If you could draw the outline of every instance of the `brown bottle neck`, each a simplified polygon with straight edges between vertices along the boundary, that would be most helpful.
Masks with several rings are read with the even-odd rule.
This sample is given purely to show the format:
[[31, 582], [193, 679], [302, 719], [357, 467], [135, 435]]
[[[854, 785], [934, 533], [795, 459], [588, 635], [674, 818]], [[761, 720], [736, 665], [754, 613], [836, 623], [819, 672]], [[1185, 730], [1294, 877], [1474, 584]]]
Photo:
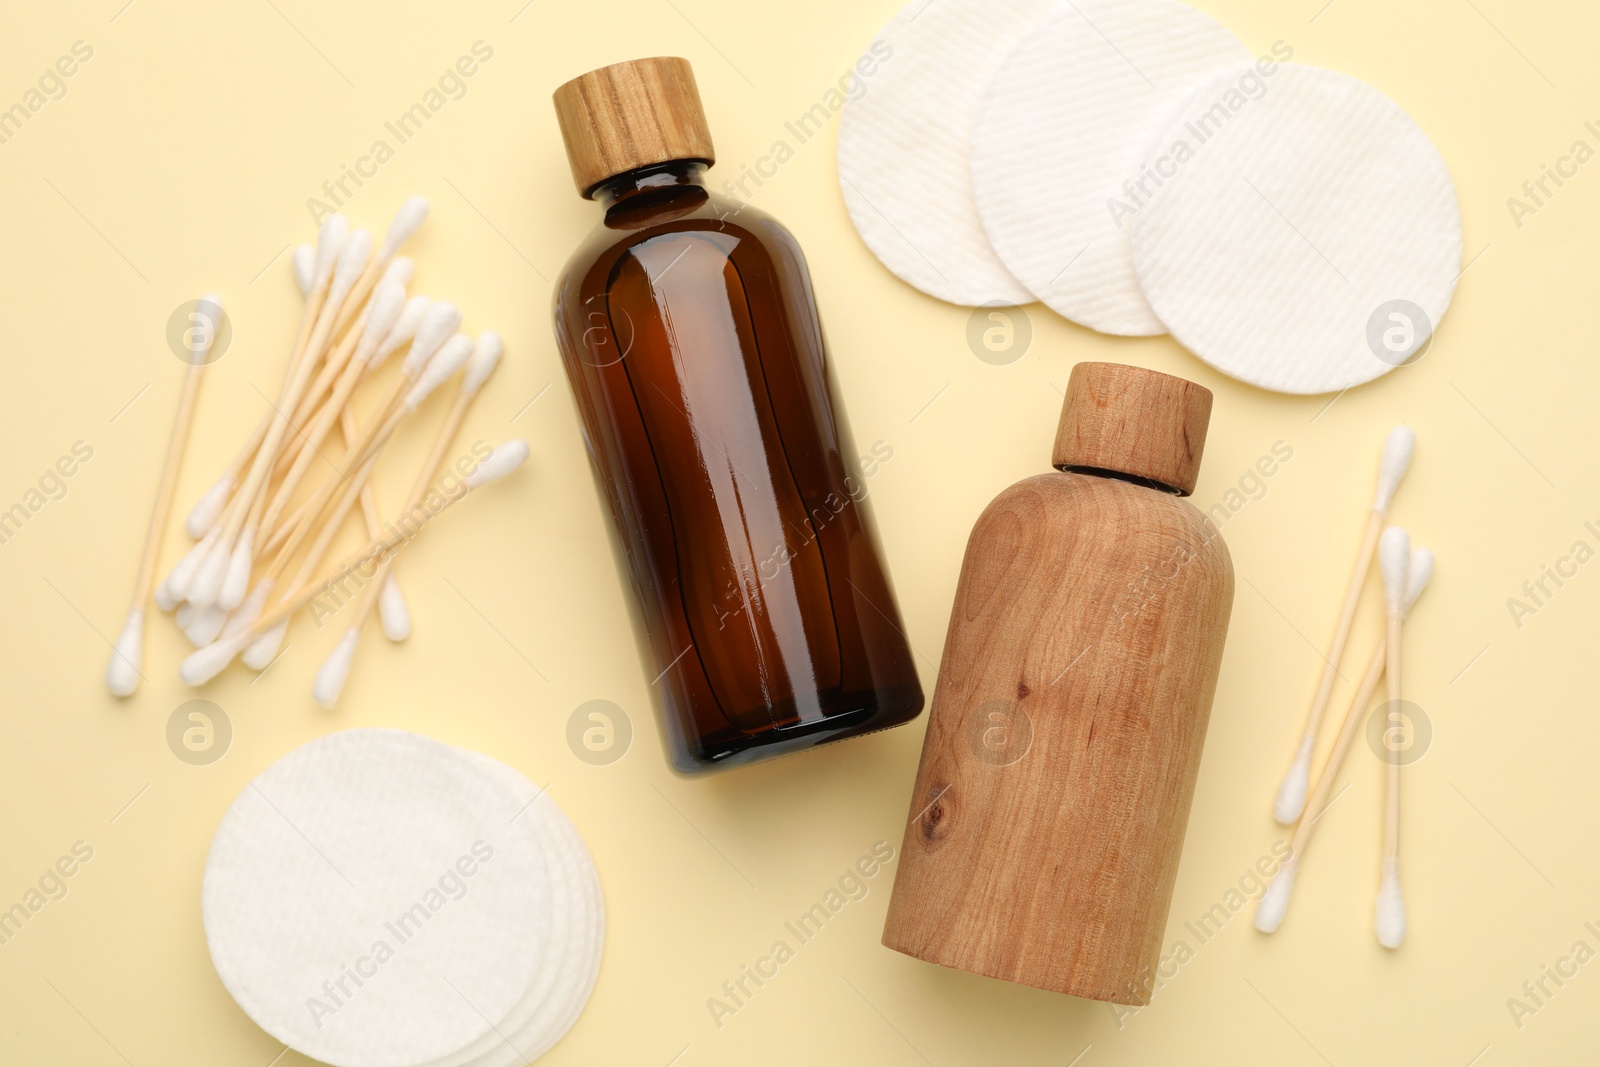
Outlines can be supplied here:
[[705, 163], [693, 160], [682, 160], [653, 165], [619, 175], [602, 183], [594, 190], [593, 197], [609, 212], [613, 209], [631, 205], [637, 201], [672, 195], [690, 189], [704, 190]]

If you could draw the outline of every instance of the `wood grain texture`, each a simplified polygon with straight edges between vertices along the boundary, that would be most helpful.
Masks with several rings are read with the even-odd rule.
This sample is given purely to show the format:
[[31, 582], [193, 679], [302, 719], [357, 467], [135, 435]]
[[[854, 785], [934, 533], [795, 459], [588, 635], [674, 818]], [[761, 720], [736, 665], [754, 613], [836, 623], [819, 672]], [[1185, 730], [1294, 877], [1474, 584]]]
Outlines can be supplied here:
[[581, 196], [592, 197], [597, 186], [608, 179], [643, 167], [676, 160], [699, 160], [711, 165], [715, 153], [690, 62], [677, 57], [658, 57], [621, 63], [591, 71], [560, 86], [552, 96], [574, 179]]
[[1195, 507], [1173, 495], [1111, 477], [1057, 472], [1026, 479], [1002, 493], [980, 517], [967, 547], [883, 939], [886, 946], [931, 962], [1077, 996], [1128, 1004], [1149, 1003], [1234, 593], [1232, 565], [1220, 535]]
[[1073, 367], [1055, 441], [1052, 464], [1059, 469], [1111, 470], [1133, 475], [1186, 496], [1193, 492], [1202, 458], [1213, 401], [1211, 392], [1197, 383], [1146, 369], [1114, 363], [1082, 362]]

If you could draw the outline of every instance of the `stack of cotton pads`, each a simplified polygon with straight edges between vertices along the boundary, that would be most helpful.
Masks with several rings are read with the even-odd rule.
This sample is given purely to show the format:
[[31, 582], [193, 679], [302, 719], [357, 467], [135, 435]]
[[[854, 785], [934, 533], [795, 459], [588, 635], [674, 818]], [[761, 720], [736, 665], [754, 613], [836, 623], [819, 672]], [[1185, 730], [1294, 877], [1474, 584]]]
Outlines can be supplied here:
[[230, 993], [255, 1023], [289, 1048], [337, 1067], [485, 1067], [527, 1063], [548, 1051], [574, 1024], [593, 990], [603, 946], [604, 913], [597, 873], [582, 839], [558, 806], [518, 772], [490, 758], [398, 730], [360, 729], [330, 735], [301, 747], [273, 764], [244, 790], [225, 815], [211, 845], [202, 890], [202, 919], [215, 968]]
[[1258, 60], [1218, 22], [1179, 0], [912, 0], [873, 42], [879, 69], [840, 119], [839, 164], [844, 203], [867, 245], [897, 275], [935, 297], [964, 304], [1021, 303], [1031, 295], [1075, 322], [1109, 334], [1143, 337], [1167, 332], [1216, 369], [1263, 388], [1317, 394], [1358, 385], [1418, 357], [1450, 302], [1462, 259], [1461, 219], [1452, 180], [1438, 151], [1405, 112], [1372, 86], [1330, 70], [1286, 64], [1293, 51], [1281, 42]]

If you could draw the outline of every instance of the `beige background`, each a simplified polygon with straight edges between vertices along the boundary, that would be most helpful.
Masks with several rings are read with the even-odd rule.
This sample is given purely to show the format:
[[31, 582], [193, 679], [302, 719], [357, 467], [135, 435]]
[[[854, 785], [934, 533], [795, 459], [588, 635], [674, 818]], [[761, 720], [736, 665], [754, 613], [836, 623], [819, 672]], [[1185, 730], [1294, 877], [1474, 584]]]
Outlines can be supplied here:
[[[1168, 341], [1099, 338], [1035, 307], [1031, 351], [1009, 367], [980, 363], [965, 343], [968, 313], [914, 293], [877, 264], [851, 231], [834, 178], [833, 130], [805, 145], [754, 201], [789, 224], [808, 251], [856, 443], [889, 442], [895, 457], [871, 484], [872, 501], [924, 680], [932, 682], [967, 529], [998, 489], [1045, 466], [1062, 387], [1074, 361], [1113, 358], [1195, 378], [1218, 394], [1197, 502], [1209, 507], [1279, 440], [1295, 455], [1224, 528], [1240, 576], [1232, 628], [1167, 937], [1196, 950], [1148, 1009], [1118, 1021], [1107, 1007], [935, 968], [878, 945], [891, 869], [719, 1029], [705, 1005], [879, 839], [898, 845], [924, 723], [708, 781], [679, 781], [667, 769], [616, 570], [548, 325], [551, 280], [596, 216], [571, 190], [548, 96], [558, 82], [607, 61], [672, 52], [694, 61], [723, 162], [714, 178], [758, 157], [832, 85], [895, 7], [894, 0], [469, 2], [392, 15], [393, 4], [101, 2], [8, 6], [0, 39], [0, 106], [10, 106], [79, 39], [94, 55], [0, 152], [6, 386], [0, 393], [0, 506], [10, 507], [78, 440], [94, 455], [0, 552], [0, 813], [0, 906], [9, 906], [80, 839], [95, 855], [0, 953], [0, 1061], [44, 1065], [269, 1064], [282, 1050], [233, 1005], [209, 964], [198, 915], [198, 882], [210, 834], [236, 792], [275, 757], [327, 731], [373, 723], [413, 729], [501, 757], [551, 789], [587, 836], [603, 875], [611, 920], [604, 967], [589, 1010], [548, 1062], [658, 1064], [1445, 1064], [1577, 1063], [1593, 1058], [1600, 964], [1585, 966], [1518, 1028], [1505, 1002], [1600, 923], [1593, 634], [1600, 623], [1600, 565], [1585, 567], [1518, 629], [1505, 602], [1596, 525], [1593, 323], [1600, 163], [1590, 163], [1518, 228], [1505, 203], [1600, 121], [1599, 16], [1591, 5], [1472, 0], [1203, 0], [1257, 54], [1285, 39], [1303, 61], [1366, 77], [1406, 107], [1436, 141], [1457, 179], [1471, 265], [1428, 358], [1337, 401], [1275, 397], [1223, 379]], [[258, 681], [237, 667], [204, 691], [233, 721], [232, 749], [210, 767], [180, 763], [165, 743], [167, 716], [192, 694], [174, 676], [185, 643], [165, 618], [150, 625], [143, 689], [125, 704], [107, 697], [100, 674], [120, 621], [182, 371], [162, 338], [172, 308], [212, 288], [230, 302], [237, 340], [207, 382], [178, 501], [185, 510], [264, 408], [299, 308], [283, 248], [312, 234], [306, 203], [480, 39], [494, 57], [347, 205], [356, 223], [379, 228], [410, 192], [432, 197], [435, 213], [413, 246], [420, 290], [457, 300], [471, 329], [500, 329], [510, 353], [462, 439], [528, 438], [531, 468], [426, 534], [400, 568], [417, 632], [400, 648], [369, 636], [340, 709], [325, 714], [308, 700], [310, 678], [333, 636], [300, 621], [284, 659]], [[1418, 458], [1393, 515], [1439, 554], [1439, 572], [1408, 637], [1409, 692], [1435, 724], [1433, 749], [1408, 772], [1405, 861], [1412, 935], [1400, 953], [1384, 953], [1370, 935], [1381, 795], [1378, 762], [1358, 745], [1281, 933], [1266, 939], [1243, 911], [1201, 946], [1181, 926], [1218, 902], [1281, 835], [1268, 814], [1336, 610], [1385, 430], [1403, 418], [1419, 431]], [[609, 767], [580, 763], [564, 742], [567, 716], [589, 699], [613, 700], [633, 717], [634, 747]], [[1352, 647], [1364, 655], [1376, 631], [1373, 588]], [[187, 542], [172, 530], [164, 567]]]

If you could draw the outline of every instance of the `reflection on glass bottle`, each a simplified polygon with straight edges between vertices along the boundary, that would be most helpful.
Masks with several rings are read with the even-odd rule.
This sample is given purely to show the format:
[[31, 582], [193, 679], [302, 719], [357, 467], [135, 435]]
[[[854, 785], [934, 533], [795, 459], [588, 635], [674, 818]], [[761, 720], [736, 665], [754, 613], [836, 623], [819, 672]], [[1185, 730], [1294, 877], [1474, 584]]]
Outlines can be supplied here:
[[[648, 60], [595, 71], [557, 91], [557, 105], [579, 189], [602, 203], [605, 218], [566, 266], [555, 297], [556, 333], [595, 463], [623, 543], [654, 657], [672, 764], [683, 773], [744, 762], [903, 723], [917, 715], [924, 699], [865, 510], [866, 474], [893, 452], [883, 444], [859, 459], [833, 407], [818, 316], [803, 254], [789, 232], [761, 212], [708, 193], [702, 178], [712, 152], [688, 66], [683, 60]], [[621, 128], [629, 133], [625, 145], [611, 142]]]

